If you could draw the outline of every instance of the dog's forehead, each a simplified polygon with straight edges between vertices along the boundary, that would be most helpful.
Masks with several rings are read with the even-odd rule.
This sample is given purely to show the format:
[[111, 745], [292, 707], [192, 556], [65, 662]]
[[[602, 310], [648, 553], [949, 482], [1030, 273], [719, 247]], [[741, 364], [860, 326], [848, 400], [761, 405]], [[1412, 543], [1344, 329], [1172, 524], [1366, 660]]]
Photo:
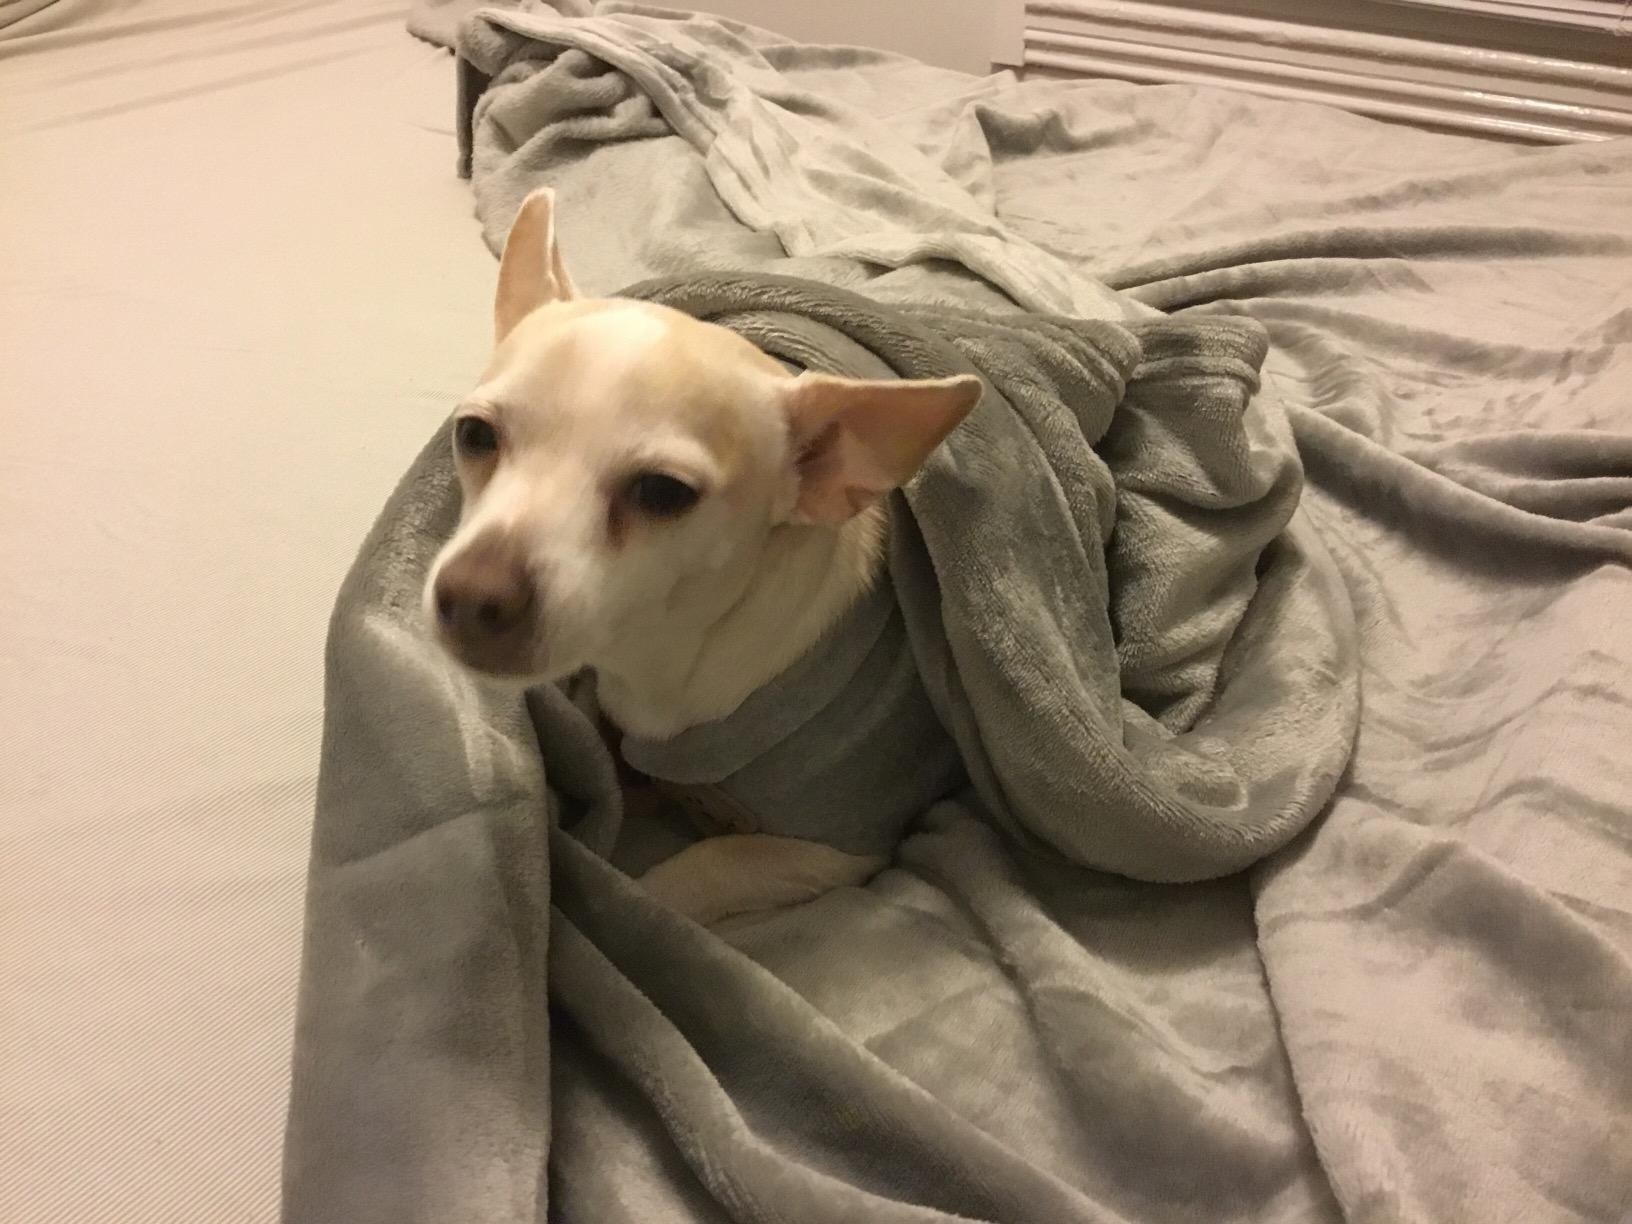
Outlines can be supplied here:
[[541, 309], [524, 319], [497, 350], [480, 390], [517, 410], [562, 425], [577, 417], [605, 421], [611, 413], [627, 424], [675, 427], [707, 436], [739, 432], [768, 396], [769, 380], [786, 377], [780, 366], [733, 332], [650, 303], [612, 300], [566, 303]]

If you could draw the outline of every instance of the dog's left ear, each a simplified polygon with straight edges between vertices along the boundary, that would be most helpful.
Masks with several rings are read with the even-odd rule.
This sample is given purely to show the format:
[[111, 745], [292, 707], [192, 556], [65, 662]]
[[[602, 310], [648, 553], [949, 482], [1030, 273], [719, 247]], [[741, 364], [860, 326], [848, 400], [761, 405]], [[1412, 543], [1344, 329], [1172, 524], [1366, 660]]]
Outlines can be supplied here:
[[539, 306], [575, 298], [577, 293], [563, 262], [557, 242], [554, 215], [554, 194], [551, 188], [539, 188], [527, 196], [516, 215], [501, 257], [494, 311], [495, 323], [495, 343], [501, 342], [521, 319]]
[[786, 410], [798, 465], [799, 493], [793, 516], [796, 521], [833, 524], [842, 523], [910, 479], [935, 448], [961, 423], [979, 399], [982, 384], [976, 376], [964, 375], [938, 380], [865, 381], [808, 373], [787, 383]]

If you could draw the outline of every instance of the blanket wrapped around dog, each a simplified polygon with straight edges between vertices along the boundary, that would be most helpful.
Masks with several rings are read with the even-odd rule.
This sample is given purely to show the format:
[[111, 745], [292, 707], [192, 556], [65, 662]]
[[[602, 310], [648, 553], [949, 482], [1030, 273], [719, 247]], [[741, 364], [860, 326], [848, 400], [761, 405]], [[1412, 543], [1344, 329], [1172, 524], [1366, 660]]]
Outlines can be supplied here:
[[[1301, 472], [1285, 418], [1257, 384], [1266, 341], [1255, 322], [1217, 318], [1127, 324], [885, 306], [834, 287], [769, 275], [714, 274], [646, 283], [629, 292], [734, 329], [790, 364], [860, 377], [935, 377], [975, 370], [986, 383], [981, 403], [892, 505], [888, 572], [917, 671], [972, 783], [920, 817], [879, 881], [819, 899], [832, 921], [788, 926], [777, 914], [709, 932], [661, 909], [612, 863], [621, 818], [614, 765], [586, 715], [557, 688], [506, 698], [456, 669], [425, 636], [418, 611], [426, 567], [453, 524], [458, 498], [444, 435], [431, 441], [383, 512], [340, 597], [328, 647], [328, 712], [308, 914], [307, 993], [288, 1143], [286, 1219], [305, 1220], [699, 1220], [1101, 1220], [1089, 1149], [1185, 1152], [1165, 1173], [1176, 1201], [1317, 1201], [1325, 1192], [1296, 1121], [1272, 1033], [1230, 1024], [1227, 995], [1210, 1010], [1212, 1054], [1168, 1066], [1127, 1111], [1116, 1068], [1092, 1053], [1114, 1012], [1086, 1025], [1066, 928], [1089, 919], [1103, 870], [1153, 880], [1200, 879], [1238, 870], [1289, 841], [1327, 800], [1351, 749], [1357, 702], [1353, 629], [1345, 591], [1298, 504]], [[1003, 952], [1034, 1022], [1017, 1030], [1002, 1001], [927, 963], [905, 964], [836, 1005], [817, 979], [784, 981], [755, 963], [821, 930], [870, 937], [850, 915], [878, 898], [877, 938], [901, 921], [959, 943], [971, 919]], [[949, 1042], [891, 1044], [892, 998], [945, 997]], [[959, 1101], [925, 1087], [945, 1077], [912, 1060], [935, 1048], [959, 1053]], [[405, 1069], [388, 1052], [398, 1042], [446, 1052]], [[839, 965], [852, 950], [837, 936], [806, 961]], [[355, 1157], [360, 1135], [394, 1157], [373, 1168]], [[378, 1063], [322, 1061], [384, 1042]], [[982, 1033], [1030, 1032], [992, 1047]], [[391, 1031], [360, 1033], [388, 1013]], [[327, 1163], [342, 1138], [353, 1157]]]
[[[1013, 834], [1038, 838], [1074, 863], [1163, 882], [1221, 875], [1245, 867], [1287, 842], [1330, 795], [1352, 740], [1356, 699], [1346, 596], [1314, 535], [1292, 521], [1302, 480], [1287, 421], [1265, 397], [1253, 398], [1267, 344], [1256, 322], [1227, 319], [1121, 325], [1034, 316], [990, 317], [949, 310], [889, 310], [843, 290], [791, 279], [721, 275], [643, 285], [630, 292], [737, 330], [777, 357], [807, 368], [857, 377], [939, 377], [975, 368], [990, 392], [894, 504], [889, 568], [915, 663], [988, 811]], [[838, 763], [884, 752], [905, 762], [929, 748], [851, 726], [854, 742], [831, 748], [832, 732], [800, 747]], [[710, 737], [745, 741], [766, 719], [758, 709]], [[830, 841], [817, 823], [769, 830]], [[853, 833], [846, 848], [869, 849]]]

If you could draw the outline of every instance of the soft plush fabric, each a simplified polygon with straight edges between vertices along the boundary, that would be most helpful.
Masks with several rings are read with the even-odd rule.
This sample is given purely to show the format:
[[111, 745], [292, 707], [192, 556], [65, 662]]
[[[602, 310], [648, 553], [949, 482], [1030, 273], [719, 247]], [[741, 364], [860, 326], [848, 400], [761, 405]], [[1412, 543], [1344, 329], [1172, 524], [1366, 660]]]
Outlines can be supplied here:
[[804, 656], [760, 688], [729, 715], [661, 740], [622, 735], [618, 747], [624, 761], [657, 784], [664, 802], [685, 811], [701, 828], [714, 832], [760, 833], [816, 840], [855, 855], [886, 855], [894, 851], [909, 823], [934, 803], [961, 789], [967, 778], [955, 744], [944, 728], [919, 675], [892, 582], [883, 575]]
[[[994, 318], [943, 310], [899, 311], [808, 282], [700, 276], [630, 292], [737, 329], [776, 356], [827, 372], [859, 377], [944, 377], [974, 368], [987, 378], [988, 394], [907, 487], [890, 524], [890, 580], [906, 618], [906, 644], [985, 806], [1005, 828], [1050, 846], [1072, 863], [1155, 881], [1219, 876], [1248, 866], [1296, 835], [1329, 796], [1352, 744], [1357, 692], [1350, 608], [1317, 534], [1293, 518], [1302, 476], [1282, 409], [1253, 396], [1266, 346], [1261, 327], [1249, 321], [1213, 320], [1136, 325], [1151, 343], [1143, 361], [1137, 335], [1116, 325], [1019, 314]], [[825, 737], [796, 737], [794, 756], [815, 751], [841, 776], [852, 758], [909, 756], [910, 742], [826, 750]]]
[[[1352, 606], [1361, 704], [1353, 755], [1321, 817], [1255, 869], [1209, 882], [1157, 885], [1072, 864], [1035, 794], [939, 805], [918, 821], [874, 883], [711, 933], [671, 918], [609, 863], [618, 825], [611, 768], [565, 696], [541, 690], [524, 709], [497, 703], [430, 653], [416, 625], [419, 574], [455, 509], [439, 438], [388, 504], [337, 608], [286, 1178], [290, 1220], [888, 1220], [1621, 1221], [1632, 1204], [1632, 762], [1632, 653], [1623, 630], [1631, 593], [1632, 149], [1510, 149], [1207, 90], [980, 82], [867, 52], [801, 48], [725, 23], [604, 9], [582, 21], [502, 13], [466, 25], [468, 140], [478, 210], [495, 244], [527, 188], [555, 185], [567, 255], [581, 288], [608, 293], [648, 276], [769, 270], [865, 291], [874, 303], [1063, 314], [1140, 330], [1142, 361], [1175, 377], [1140, 400], [1136, 373], [1095, 454], [1121, 478], [1105, 590], [1142, 593], [1113, 624], [1125, 764], [1177, 743], [1225, 779], [1274, 778], [1290, 812], [1320, 765], [1288, 756], [1283, 725], [1262, 717], [1207, 752], [1191, 730], [1330, 690], [1344, 657], [1275, 647], [1310, 643], [1326, 575]], [[1252, 522], [1239, 553], [1118, 551], [1120, 536], [1208, 540], [1173, 489], [1137, 466], [1154, 443], [1191, 454], [1194, 480], [1237, 480]], [[1220, 325], [1201, 367], [1253, 366], [1245, 316], [1267, 332], [1263, 389], [1240, 418], [1272, 463], [1228, 462], [1208, 436], [1241, 402], [1221, 380], [1185, 396], [1185, 327]], [[1025, 748], [1023, 726], [983, 727], [972, 701], [959, 746], [979, 745], [1000, 782]], [[1212, 583], [1251, 600], [1198, 626], [1189, 654], [1164, 629]], [[949, 675], [1002, 655], [991, 626], [943, 624]], [[1283, 435], [1252, 409], [1281, 402], [1308, 482], [1290, 520]], [[1233, 811], [1230, 788], [1191, 788], [1179, 810]]]
[[[893, 503], [888, 579], [825, 641], [740, 712], [692, 737], [748, 758], [725, 774], [679, 744], [633, 744], [632, 761], [687, 783], [712, 783], [757, 814], [759, 830], [821, 840], [855, 853], [894, 853], [907, 823], [982, 829], [995, 853], [997, 825], [1061, 863], [1160, 880], [1212, 878], [1249, 865], [1299, 833], [1329, 796], [1351, 746], [1357, 693], [1350, 612], [1318, 537], [1293, 519], [1300, 478], [1284, 418], [1250, 399], [1265, 344], [1258, 325], [1220, 319], [1150, 326], [1148, 359], [1133, 332], [1109, 323], [885, 308], [844, 290], [781, 277], [716, 275], [646, 284], [629, 292], [737, 330], [777, 357], [812, 369], [860, 377], [944, 377], [977, 369], [987, 382], [982, 401]], [[459, 671], [427, 634], [416, 597], [457, 505], [457, 484], [441, 437], [399, 489], [337, 606], [329, 651], [330, 701], [317, 829], [325, 859], [366, 829], [370, 838], [451, 822], [387, 853], [386, 881], [415, 877], [428, 889], [472, 854], [443, 841], [490, 837], [497, 820], [534, 872], [547, 813], [566, 811], [566, 833], [552, 829], [551, 915], [529, 908], [527, 946], [548, 950], [547, 1003], [589, 1037], [625, 1026], [632, 1000], [657, 998], [719, 957], [718, 939], [638, 895], [627, 877], [599, 861], [617, 834], [616, 766], [577, 705], [551, 690], [525, 708]], [[729, 1045], [740, 1024], [808, 1033], [820, 1017], [741, 957], [726, 957], [682, 1016], [659, 1008], [641, 1045], [600, 1050], [612, 1075], [664, 1091], [712, 1196], [748, 1193], [801, 1220], [886, 1212], [878, 1197], [922, 1205], [918, 1143], [966, 1174], [933, 1197], [948, 1219], [1002, 1207], [1002, 1218], [1091, 1218], [1090, 1201], [1032, 1182], [1023, 1149], [989, 1152], [984, 1136], [942, 1129], [939, 1106], [895, 1096], [851, 1044], [808, 1038], [773, 1050], [813, 1086], [847, 1082], [848, 1110], [892, 1119], [874, 1135], [838, 1136], [778, 1079], [732, 1087], [689, 1081], [700, 1046]], [[375, 1001], [355, 998], [349, 958], [307, 982], [331, 1022], [366, 1024]], [[756, 1158], [708, 1129], [743, 1108], [767, 1112], [793, 1133]], [[323, 904], [365, 918], [381, 903], [375, 871], [339, 871]], [[844, 701], [890, 694], [916, 718], [873, 731]], [[356, 1121], [297, 1098], [292, 1135], [300, 1143]], [[373, 1069], [327, 1065], [319, 1094], [369, 1092]], [[492, 965], [520, 1006], [542, 1002], [525, 964]], [[607, 920], [642, 914], [641, 952], [668, 945], [660, 960], [627, 961], [629, 932]], [[1000, 875], [970, 900], [997, 909], [1029, 897]], [[812, 1176], [808, 1165], [853, 1160], [864, 1150], [884, 1172]], [[439, 907], [437, 940], [482, 938], [470, 919]], [[1120, 663], [1114, 623], [1127, 623], [1128, 666]], [[756, 1037], [729, 1059], [767, 1057]], [[322, 1171], [292, 1166], [308, 1194]], [[786, 811], [767, 806], [782, 785], [794, 792]], [[982, 1175], [1013, 1182], [995, 1200]], [[543, 877], [514, 882], [524, 895], [544, 889]], [[550, 1050], [575, 1040], [571, 1029], [551, 1033]], [[365, 1179], [359, 1211], [383, 1189]]]

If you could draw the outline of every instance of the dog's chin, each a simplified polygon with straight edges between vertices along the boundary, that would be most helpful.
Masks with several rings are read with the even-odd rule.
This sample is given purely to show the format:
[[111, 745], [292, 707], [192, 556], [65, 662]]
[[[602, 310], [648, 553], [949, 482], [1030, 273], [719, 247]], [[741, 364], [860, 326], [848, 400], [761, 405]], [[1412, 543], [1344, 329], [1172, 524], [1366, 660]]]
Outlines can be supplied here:
[[529, 666], [521, 666], [470, 658], [456, 652], [452, 652], [455, 659], [463, 668], [487, 681], [518, 688], [529, 688], [549, 681], [552, 677], [547, 673]]
[[475, 647], [438, 631], [436, 638], [441, 649], [462, 668], [488, 680], [524, 688], [553, 681], [571, 671], [550, 666], [541, 651], [530, 645], [509, 645], [499, 644]]

